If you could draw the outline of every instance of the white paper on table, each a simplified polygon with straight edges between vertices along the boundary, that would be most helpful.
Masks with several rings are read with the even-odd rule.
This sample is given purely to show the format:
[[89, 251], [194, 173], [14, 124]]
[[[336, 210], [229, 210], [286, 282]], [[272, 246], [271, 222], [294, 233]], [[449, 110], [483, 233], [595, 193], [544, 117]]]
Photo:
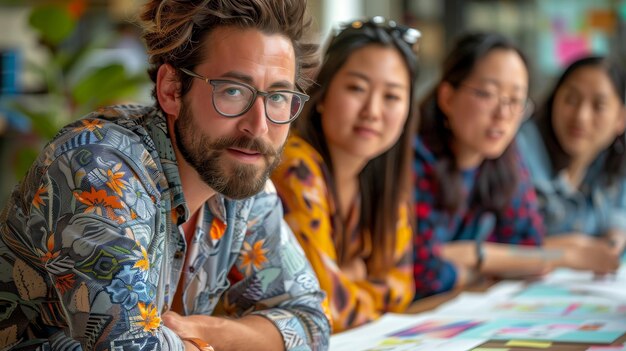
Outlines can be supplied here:
[[599, 296], [571, 297], [505, 297], [501, 296], [496, 298], [486, 295], [471, 293], [463, 293], [453, 300], [441, 305], [435, 312], [443, 315], [478, 314], [483, 317], [492, 317], [505, 316], [509, 318], [540, 318], [544, 317], [555, 318], [588, 318], [621, 319], [626, 318], [626, 301]]
[[626, 351], [626, 346], [593, 346], [589, 348], [585, 351]]
[[[539, 284], [547, 287], [554, 286], [555, 290], [559, 290], [567, 292], [563, 297], [576, 297], [580, 298], [591, 297], [610, 299], [621, 302], [626, 302], [626, 282], [594, 281], [596, 282], [581, 282], [541, 283]], [[530, 285], [526, 288], [532, 288], [534, 285]], [[522, 297], [524, 294], [522, 291]]]
[[501, 298], [512, 297], [514, 296], [527, 287], [527, 283], [523, 281], [514, 281], [506, 280], [497, 283], [491, 287], [485, 292], [483, 294], [492, 298], [498, 299]]
[[565, 268], [558, 268], [546, 275], [542, 280], [548, 283], [586, 283], [590, 282], [594, 283], [598, 282], [614, 282], [620, 284], [626, 284], [626, 261], [624, 261], [616, 273], [599, 276], [590, 271], [582, 271]]
[[440, 305], [434, 312], [444, 314], [458, 314], [460, 311], [465, 312], [472, 312], [480, 310], [490, 305], [495, 301], [507, 301], [512, 299], [526, 288], [527, 284], [522, 281], [500, 281], [484, 292], [465, 292], [460, 294], [455, 298]]
[[594, 278], [593, 272], [589, 271], [584, 271], [576, 270], [565, 268], [558, 268], [543, 277], [542, 281], [546, 283], [585, 283], [592, 282]]

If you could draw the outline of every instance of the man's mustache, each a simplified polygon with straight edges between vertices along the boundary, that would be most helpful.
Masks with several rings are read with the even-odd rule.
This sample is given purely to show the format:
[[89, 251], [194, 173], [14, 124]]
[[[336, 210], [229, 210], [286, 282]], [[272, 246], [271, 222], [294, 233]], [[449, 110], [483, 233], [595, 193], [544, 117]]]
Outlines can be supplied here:
[[214, 150], [224, 150], [230, 148], [236, 148], [249, 150], [254, 151], [266, 156], [278, 156], [279, 152], [270, 145], [260, 140], [246, 137], [222, 137], [211, 143], [211, 148]]

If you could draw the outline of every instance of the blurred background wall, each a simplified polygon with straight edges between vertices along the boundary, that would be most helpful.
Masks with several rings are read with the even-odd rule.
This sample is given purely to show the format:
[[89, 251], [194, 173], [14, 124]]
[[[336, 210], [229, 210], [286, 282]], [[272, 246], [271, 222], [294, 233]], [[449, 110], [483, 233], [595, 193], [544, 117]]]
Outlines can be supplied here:
[[[151, 86], [145, 74], [146, 58], [134, 18], [143, 2], [139, 0], [0, 0], [0, 206], [4, 205], [9, 192], [24, 173], [45, 142], [51, 138], [60, 127], [99, 106], [114, 103], [133, 102], [149, 104]], [[626, 0], [313, 0], [309, 0], [310, 11], [314, 17], [314, 27], [310, 37], [324, 44], [328, 36], [339, 24], [356, 18], [380, 15], [418, 29], [423, 33], [420, 48], [421, 73], [417, 92], [424, 94], [438, 77], [440, 63], [456, 37], [467, 31], [481, 29], [499, 31], [517, 40], [531, 61], [531, 97], [539, 102], [563, 66], [577, 56], [591, 53], [609, 55], [626, 65]]]

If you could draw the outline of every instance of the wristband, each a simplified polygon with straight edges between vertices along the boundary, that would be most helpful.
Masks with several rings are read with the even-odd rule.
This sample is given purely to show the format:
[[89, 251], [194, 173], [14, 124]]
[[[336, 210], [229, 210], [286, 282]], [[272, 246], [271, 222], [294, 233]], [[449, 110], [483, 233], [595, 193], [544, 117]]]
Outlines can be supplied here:
[[215, 351], [213, 347], [207, 342], [199, 338], [181, 338], [182, 340], [190, 342], [192, 344], [201, 351]]
[[482, 244], [482, 242], [477, 241], [476, 244], [476, 259], [475, 270], [479, 273], [483, 265], [484, 259], [484, 248]]

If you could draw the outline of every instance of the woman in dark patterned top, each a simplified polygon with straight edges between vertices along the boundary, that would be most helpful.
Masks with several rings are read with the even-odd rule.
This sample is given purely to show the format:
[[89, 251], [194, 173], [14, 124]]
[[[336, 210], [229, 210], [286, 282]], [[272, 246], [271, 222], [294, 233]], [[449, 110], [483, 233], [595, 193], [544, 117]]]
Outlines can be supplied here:
[[421, 297], [470, 284], [483, 275], [524, 277], [542, 274], [557, 266], [576, 267], [584, 252], [580, 250], [544, 250], [540, 248], [544, 230], [537, 206], [536, 196], [528, 177], [528, 173], [512, 141], [528, 110], [528, 69], [523, 55], [506, 37], [493, 33], [473, 33], [461, 38], [445, 61], [441, 81], [422, 103], [419, 133], [414, 142], [415, 158], [415, 210], [418, 225], [414, 238], [414, 274], [416, 282], [416, 297]]

